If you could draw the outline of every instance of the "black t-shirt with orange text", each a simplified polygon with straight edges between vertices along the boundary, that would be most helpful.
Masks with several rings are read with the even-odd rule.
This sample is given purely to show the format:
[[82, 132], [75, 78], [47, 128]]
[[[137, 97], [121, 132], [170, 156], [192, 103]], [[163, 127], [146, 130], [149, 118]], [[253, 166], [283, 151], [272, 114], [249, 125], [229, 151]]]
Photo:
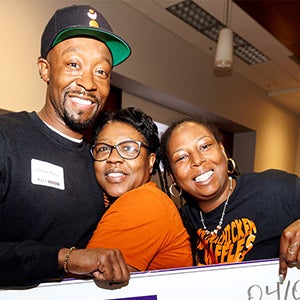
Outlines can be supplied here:
[[[237, 262], [273, 258], [279, 257], [279, 247], [280, 237], [283, 230], [285, 228], [294, 221], [300, 218], [300, 178], [295, 175], [277, 170], [268, 170], [260, 173], [253, 173], [243, 174], [236, 177], [236, 186], [229, 200], [225, 213], [222, 228], [217, 234], [211, 235], [206, 233], [200, 219], [199, 208], [194, 204], [185, 204], [181, 210], [183, 221], [191, 237], [191, 241], [196, 265], [202, 265]], [[207, 229], [211, 231], [215, 229], [220, 220], [224, 206], [224, 203], [212, 211], [203, 215], [204, 221]]]

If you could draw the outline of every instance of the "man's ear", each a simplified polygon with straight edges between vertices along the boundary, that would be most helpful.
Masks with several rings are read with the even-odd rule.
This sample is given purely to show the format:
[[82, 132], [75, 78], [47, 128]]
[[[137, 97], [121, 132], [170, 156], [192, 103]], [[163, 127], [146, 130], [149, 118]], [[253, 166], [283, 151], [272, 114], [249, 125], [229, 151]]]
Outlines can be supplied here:
[[38, 66], [40, 77], [43, 81], [48, 83], [49, 82], [50, 66], [49, 62], [45, 59], [40, 57], [38, 60]]

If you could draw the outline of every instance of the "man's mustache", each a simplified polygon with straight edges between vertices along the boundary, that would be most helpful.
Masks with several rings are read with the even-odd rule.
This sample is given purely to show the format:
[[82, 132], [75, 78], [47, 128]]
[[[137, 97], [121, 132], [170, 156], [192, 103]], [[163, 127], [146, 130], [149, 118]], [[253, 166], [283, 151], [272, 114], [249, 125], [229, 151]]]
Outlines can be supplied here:
[[100, 99], [93, 94], [89, 92], [85, 91], [66, 91], [65, 96], [65, 97], [69, 95], [69, 94], [73, 94], [81, 96], [82, 94], [82, 96], [86, 96], [91, 98], [98, 104], [100, 103]]

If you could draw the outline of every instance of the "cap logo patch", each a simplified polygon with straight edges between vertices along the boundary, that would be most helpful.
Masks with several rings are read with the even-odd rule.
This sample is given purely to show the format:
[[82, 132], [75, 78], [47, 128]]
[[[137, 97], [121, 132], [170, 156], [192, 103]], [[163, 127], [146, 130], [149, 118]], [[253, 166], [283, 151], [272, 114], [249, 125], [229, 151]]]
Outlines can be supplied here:
[[89, 9], [88, 13], [87, 11], [87, 15], [91, 20], [89, 22], [89, 26], [94, 27], [99, 27], [99, 25], [97, 21], [96, 22], [97, 17], [97, 13], [92, 9]]

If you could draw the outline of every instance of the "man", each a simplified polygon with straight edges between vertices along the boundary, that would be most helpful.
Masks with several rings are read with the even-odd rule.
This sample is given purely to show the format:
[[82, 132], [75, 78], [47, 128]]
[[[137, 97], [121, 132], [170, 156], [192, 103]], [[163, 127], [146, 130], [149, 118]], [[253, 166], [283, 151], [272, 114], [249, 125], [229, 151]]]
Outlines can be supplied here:
[[88, 147], [83, 140], [83, 130], [90, 126], [104, 105], [109, 93], [112, 68], [127, 59], [131, 52], [127, 43], [113, 33], [111, 27], [100, 13], [91, 7], [74, 5], [56, 11], [44, 30], [41, 43], [41, 57], [37, 60], [41, 78], [47, 85], [45, 105], [39, 113], [31, 112], [11, 113], [0, 117], [0, 218], [1, 222], [0, 237], [0, 287], [34, 286], [42, 282], [62, 279], [65, 273], [93, 276], [100, 280], [111, 283], [128, 283], [129, 273], [120, 251], [116, 249], [83, 249], [88, 241], [104, 211], [102, 192], [94, 177], [93, 164]]

